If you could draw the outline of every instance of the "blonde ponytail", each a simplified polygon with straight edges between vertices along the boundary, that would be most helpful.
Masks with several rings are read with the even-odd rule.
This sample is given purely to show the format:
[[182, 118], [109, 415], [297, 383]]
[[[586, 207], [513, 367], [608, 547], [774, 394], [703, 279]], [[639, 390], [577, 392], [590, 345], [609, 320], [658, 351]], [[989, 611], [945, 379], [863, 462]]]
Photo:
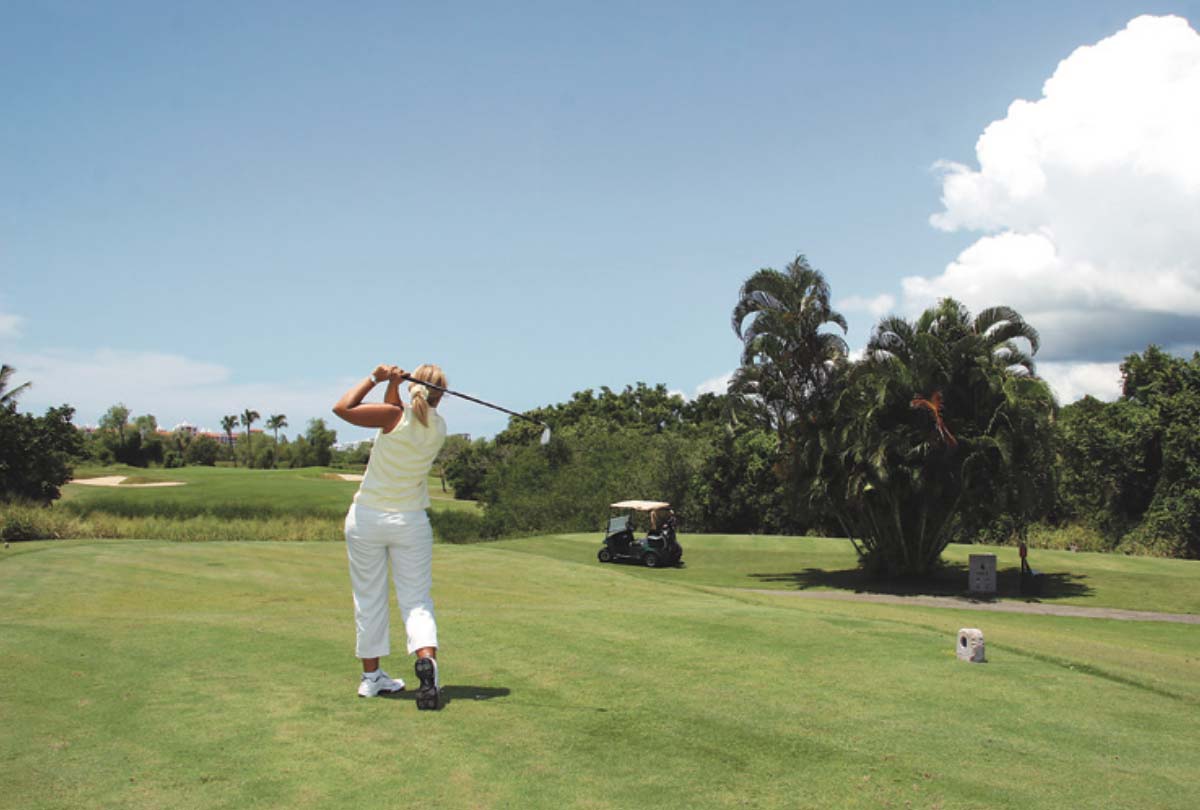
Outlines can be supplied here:
[[[410, 400], [413, 413], [423, 426], [428, 427], [428, 415], [430, 407], [436, 407], [442, 396], [441, 391], [433, 390], [413, 380], [409, 385]], [[443, 388], [447, 387], [445, 375], [438, 366], [431, 364], [423, 364], [411, 373], [411, 378], [432, 384]]]
[[427, 401], [427, 394], [429, 389], [422, 385], [410, 384], [410, 400], [412, 409], [415, 416], [422, 425], [428, 427], [428, 419], [429, 405]]

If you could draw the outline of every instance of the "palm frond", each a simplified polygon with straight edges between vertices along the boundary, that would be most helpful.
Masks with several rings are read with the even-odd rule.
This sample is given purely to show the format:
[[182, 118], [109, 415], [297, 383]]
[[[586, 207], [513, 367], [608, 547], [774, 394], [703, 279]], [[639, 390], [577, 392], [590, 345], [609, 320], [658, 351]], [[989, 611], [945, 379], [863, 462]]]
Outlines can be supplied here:
[[19, 385], [14, 388], [6, 390], [9, 382], [16, 369], [6, 364], [0, 364], [0, 405], [6, 405], [10, 403], [15, 403], [16, 398], [32, 387], [32, 382], [26, 382]]
[[1038, 331], [1025, 321], [1019, 312], [1007, 306], [998, 306], [982, 310], [974, 320], [974, 329], [977, 334], [993, 345], [1011, 341], [1017, 338], [1022, 338], [1029, 342], [1031, 349], [1030, 354], [1036, 355], [1040, 347], [1040, 337]]

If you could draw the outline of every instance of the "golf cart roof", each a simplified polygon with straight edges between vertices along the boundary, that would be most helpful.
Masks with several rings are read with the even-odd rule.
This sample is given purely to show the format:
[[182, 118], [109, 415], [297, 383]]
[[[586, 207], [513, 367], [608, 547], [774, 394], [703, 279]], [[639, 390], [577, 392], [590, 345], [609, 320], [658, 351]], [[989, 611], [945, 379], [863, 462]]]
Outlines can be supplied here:
[[639, 511], [652, 511], [670, 508], [670, 504], [666, 502], [635, 500], [627, 500], [610, 504], [611, 508], [631, 509]]

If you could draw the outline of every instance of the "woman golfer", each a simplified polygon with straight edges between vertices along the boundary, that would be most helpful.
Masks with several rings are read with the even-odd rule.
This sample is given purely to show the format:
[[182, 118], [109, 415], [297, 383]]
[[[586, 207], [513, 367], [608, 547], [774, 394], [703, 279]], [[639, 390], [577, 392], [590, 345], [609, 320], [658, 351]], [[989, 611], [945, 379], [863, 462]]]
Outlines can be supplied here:
[[[426, 477], [446, 437], [446, 424], [435, 409], [442, 395], [417, 380], [446, 388], [446, 377], [437, 365], [422, 365], [410, 374], [394, 366], [378, 365], [371, 375], [345, 393], [332, 410], [339, 417], [357, 426], [379, 428], [363, 481], [346, 516], [345, 531], [356, 622], [357, 656], [362, 659], [363, 673], [357, 694], [363, 698], [404, 689], [403, 680], [390, 678], [379, 666], [379, 657], [389, 655], [388, 563], [407, 634], [407, 651], [417, 656], [415, 671], [420, 684], [416, 702], [419, 709], [439, 709], [436, 625], [431, 597], [433, 536], [426, 510], [430, 504]], [[388, 384], [382, 404], [365, 404], [361, 402], [374, 386], [386, 380]], [[399, 384], [410, 377], [408, 407], [400, 399]]]

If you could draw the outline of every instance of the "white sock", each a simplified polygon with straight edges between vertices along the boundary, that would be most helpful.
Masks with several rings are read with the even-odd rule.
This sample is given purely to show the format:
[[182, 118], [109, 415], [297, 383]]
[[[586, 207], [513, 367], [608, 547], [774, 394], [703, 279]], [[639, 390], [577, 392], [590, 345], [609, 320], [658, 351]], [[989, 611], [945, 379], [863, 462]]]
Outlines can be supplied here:
[[382, 670], [378, 669], [372, 672], [364, 672], [363, 675], [364, 678], [368, 678], [372, 680], [378, 680], [382, 675]]

